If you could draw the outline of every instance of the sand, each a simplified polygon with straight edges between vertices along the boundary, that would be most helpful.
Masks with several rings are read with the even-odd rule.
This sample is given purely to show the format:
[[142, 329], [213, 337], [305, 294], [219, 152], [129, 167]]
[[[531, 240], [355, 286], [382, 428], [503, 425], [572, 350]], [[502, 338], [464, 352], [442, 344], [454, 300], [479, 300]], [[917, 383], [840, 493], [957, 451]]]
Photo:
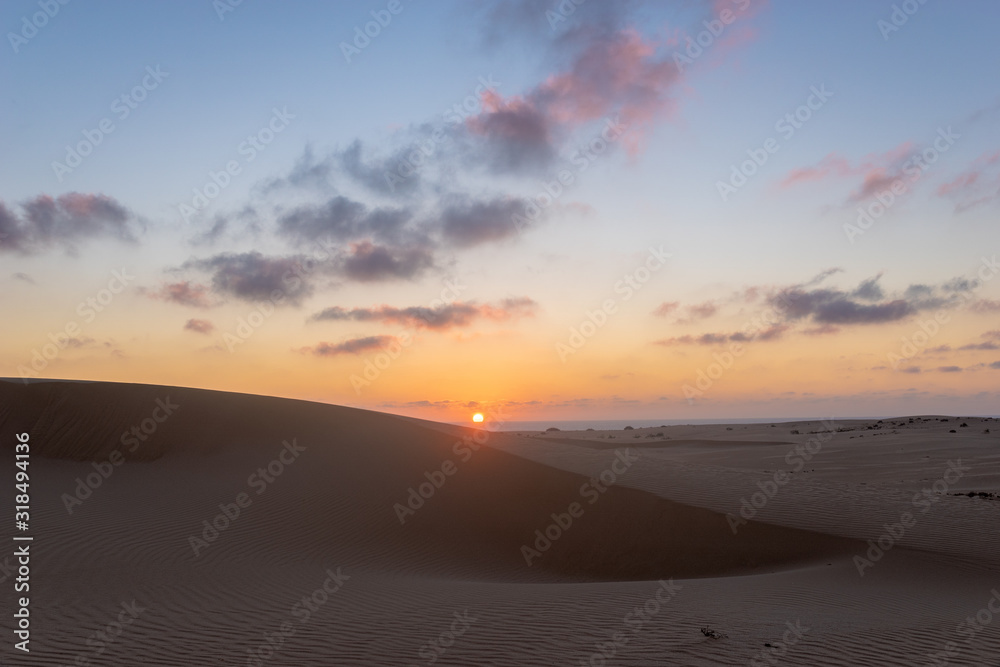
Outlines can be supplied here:
[[[1000, 665], [1000, 498], [957, 494], [1000, 492], [1000, 421], [940, 416], [826, 423], [678, 426], [610, 432], [496, 433], [310, 402], [182, 388], [106, 383], [0, 382], [0, 440], [11, 462], [17, 432], [31, 437], [31, 654], [21, 654], [5, 641], [2, 663], [33, 665], [747, 665], [926, 665], [936, 653], [953, 665]], [[3, 619], [6, 637], [13, 637], [12, 592]], [[13, 479], [2, 487], [5, 506], [14, 509]]]

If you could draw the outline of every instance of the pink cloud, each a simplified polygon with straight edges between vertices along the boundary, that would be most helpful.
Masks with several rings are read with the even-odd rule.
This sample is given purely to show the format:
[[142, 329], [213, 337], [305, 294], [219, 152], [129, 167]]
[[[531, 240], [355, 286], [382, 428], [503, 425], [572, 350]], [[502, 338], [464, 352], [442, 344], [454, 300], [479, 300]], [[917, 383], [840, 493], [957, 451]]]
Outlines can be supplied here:
[[951, 199], [955, 202], [956, 212], [964, 211], [997, 198], [1000, 194], [1000, 181], [997, 170], [993, 168], [1000, 163], [1000, 150], [983, 154], [974, 160], [967, 169], [950, 181], [939, 186], [935, 192], [938, 196]]
[[904, 177], [903, 171], [914, 148], [913, 142], [905, 142], [883, 154], [869, 154], [853, 165], [844, 157], [836, 153], [830, 153], [814, 165], [792, 169], [776, 186], [783, 189], [810, 182], [819, 182], [837, 178], [862, 176], [862, 182], [850, 196], [850, 201], [861, 201], [891, 187], [892, 183]]
[[[677, 107], [677, 97], [672, 93], [683, 76], [670, 54], [661, 49], [667, 43], [644, 38], [636, 29], [629, 27], [608, 34], [596, 30], [565, 71], [554, 74], [523, 96], [502, 97], [495, 91], [486, 91], [482, 96], [483, 112], [466, 120], [466, 127], [475, 134], [501, 140], [551, 143], [588, 124], [601, 120], [618, 118], [629, 129], [623, 140], [630, 155], [641, 152], [644, 139], [655, 123], [672, 115]], [[727, 46], [723, 39], [712, 47], [718, 52]]]
[[845, 176], [851, 174], [851, 168], [847, 160], [841, 156], [831, 153], [814, 166], [797, 168], [790, 171], [780, 183], [779, 187], [785, 188], [799, 183], [822, 180], [830, 176]]

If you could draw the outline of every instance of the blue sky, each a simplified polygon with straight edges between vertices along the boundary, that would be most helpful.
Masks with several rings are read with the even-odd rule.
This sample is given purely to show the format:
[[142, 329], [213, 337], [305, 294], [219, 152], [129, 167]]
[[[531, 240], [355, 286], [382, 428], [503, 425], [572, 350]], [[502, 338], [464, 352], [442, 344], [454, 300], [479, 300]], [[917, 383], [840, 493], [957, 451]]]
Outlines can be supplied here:
[[[4, 2], [0, 18], [7, 40], [2, 82], [7, 92], [0, 195], [12, 230], [2, 251], [8, 307], [26, 311], [0, 356], [12, 376], [86, 295], [102, 288], [111, 267], [131, 263], [138, 278], [86, 336], [35, 373], [234, 388], [451, 417], [466, 404], [510, 404], [530, 418], [597, 410], [605, 417], [751, 414], [760, 395], [770, 396], [769, 414], [820, 413], [823, 400], [852, 404], [855, 412], [883, 400], [887, 411], [994, 405], [998, 354], [990, 349], [1000, 283], [986, 281], [958, 292], [948, 282], [973, 273], [996, 249], [998, 110], [995, 37], [1000, 9], [991, 2], [906, 4], [914, 12], [901, 22], [902, 3], [691, 2], [582, 4], [553, 28], [549, 21], [561, 3], [431, 3], [402, 0], [391, 15], [387, 3], [243, 2], [222, 13], [208, 2], [67, 3], [28, 39], [15, 38], [41, 9], [38, 2]], [[717, 341], [788, 290], [806, 291], [816, 309], [782, 315], [781, 331], [753, 344], [754, 367], [735, 368], [694, 402], [683, 392], [718, 352]], [[255, 288], [278, 275], [320, 238], [332, 239], [344, 266], [323, 268], [235, 355], [223, 338], [265, 297]], [[669, 248], [672, 260], [570, 362], [560, 357], [557, 346], [652, 246]], [[444, 323], [409, 322], [420, 334], [404, 360], [361, 393], [350, 379], [399, 332], [412, 308], [425, 307], [455, 275], [470, 286], [436, 311]], [[852, 236], [847, 226], [947, 127], [955, 138], [870, 228]], [[363, 173], [377, 180], [436, 127], [448, 135], [402, 193], [373, 190]], [[901, 372], [887, 367], [887, 354], [938, 306], [955, 317]], [[519, 232], [505, 221], [567, 168], [575, 178], [537, 224]], [[406, 220], [393, 236], [372, 226], [347, 236], [331, 205], [337, 199]], [[724, 202], [718, 184], [771, 137], [779, 148]], [[676, 69], [677, 54], [725, 10], [736, 17], [691, 65]], [[202, 211], [185, 221], [178, 209], [233, 160], [240, 169]], [[622, 140], [609, 142], [579, 171], [573, 155], [622, 113], [631, 120]], [[52, 165], [103, 123], [115, 126], [79, 165], [59, 178]], [[818, 88], [831, 93], [788, 138], [774, 124], [806, 103]], [[348, 63], [343, 48], [374, 13], [392, 18]], [[282, 128], [250, 162], [240, 147], [274, 121]], [[53, 231], [27, 205], [49, 196], [62, 222]], [[124, 119], [117, 99], [145, 81], [149, 89]], [[863, 303], [850, 291], [877, 275], [882, 293]], [[470, 98], [477, 103], [461, 124], [450, 123], [445, 111]], [[812, 377], [851, 374], [823, 395]], [[312, 315], [331, 306], [358, 312], [319, 322]], [[360, 153], [354, 171], [345, 162], [353, 145]], [[251, 253], [263, 258], [253, 266], [233, 259]], [[535, 373], [545, 381], [524, 383], [512, 378]], [[274, 369], [287, 369], [288, 380], [274, 381]], [[935, 293], [918, 300], [919, 284]]]

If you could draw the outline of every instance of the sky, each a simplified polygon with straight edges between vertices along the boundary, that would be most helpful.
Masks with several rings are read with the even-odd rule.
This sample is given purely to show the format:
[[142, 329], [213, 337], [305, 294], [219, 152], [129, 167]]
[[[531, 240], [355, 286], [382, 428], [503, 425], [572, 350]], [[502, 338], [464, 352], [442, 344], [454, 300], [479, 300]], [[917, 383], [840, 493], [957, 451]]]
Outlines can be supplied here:
[[1, 4], [3, 121], [0, 144], [0, 297], [4, 315], [0, 375], [181, 385], [300, 398], [447, 421], [487, 412], [495, 421], [996, 414], [1000, 382], [1000, 231], [1000, 92], [995, 86], [1000, 6], [989, 1], [804, 3], [774, 0], [639, 2], [429, 2], [402, 0], [342, 3], [215, 0], [134, 3], [12, 0]]

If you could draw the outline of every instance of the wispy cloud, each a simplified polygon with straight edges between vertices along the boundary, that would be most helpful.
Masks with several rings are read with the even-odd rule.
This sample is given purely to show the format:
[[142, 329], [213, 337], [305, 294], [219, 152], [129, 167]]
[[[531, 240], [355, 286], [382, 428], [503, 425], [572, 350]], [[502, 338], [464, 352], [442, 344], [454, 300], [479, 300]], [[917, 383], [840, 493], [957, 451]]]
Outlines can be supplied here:
[[185, 324], [184, 329], [198, 333], [205, 334], [211, 333], [215, 328], [213, 324], [210, 321], [202, 319], [197, 319], [191, 318]]
[[208, 286], [188, 281], [177, 282], [165, 284], [154, 290], [144, 288], [139, 290], [150, 298], [198, 308], [207, 308], [213, 305]]
[[372, 321], [389, 324], [437, 330], [465, 327], [481, 319], [496, 321], [504, 321], [533, 315], [537, 309], [537, 304], [528, 297], [501, 300], [496, 304], [479, 304], [472, 302], [457, 302], [434, 307], [413, 307], [399, 308], [388, 306], [380, 306], [372, 308], [356, 308], [348, 310], [340, 307], [328, 308], [312, 316], [312, 321]]
[[356, 355], [375, 350], [382, 350], [397, 340], [394, 336], [378, 335], [351, 339], [338, 343], [321, 342], [314, 346], [302, 348], [301, 352], [308, 353], [315, 356], [328, 357], [343, 355]]
[[952, 200], [955, 204], [956, 213], [964, 211], [996, 199], [1000, 194], [1000, 151], [990, 151], [976, 158], [967, 169], [951, 180], [939, 186], [935, 192], [938, 196]]

